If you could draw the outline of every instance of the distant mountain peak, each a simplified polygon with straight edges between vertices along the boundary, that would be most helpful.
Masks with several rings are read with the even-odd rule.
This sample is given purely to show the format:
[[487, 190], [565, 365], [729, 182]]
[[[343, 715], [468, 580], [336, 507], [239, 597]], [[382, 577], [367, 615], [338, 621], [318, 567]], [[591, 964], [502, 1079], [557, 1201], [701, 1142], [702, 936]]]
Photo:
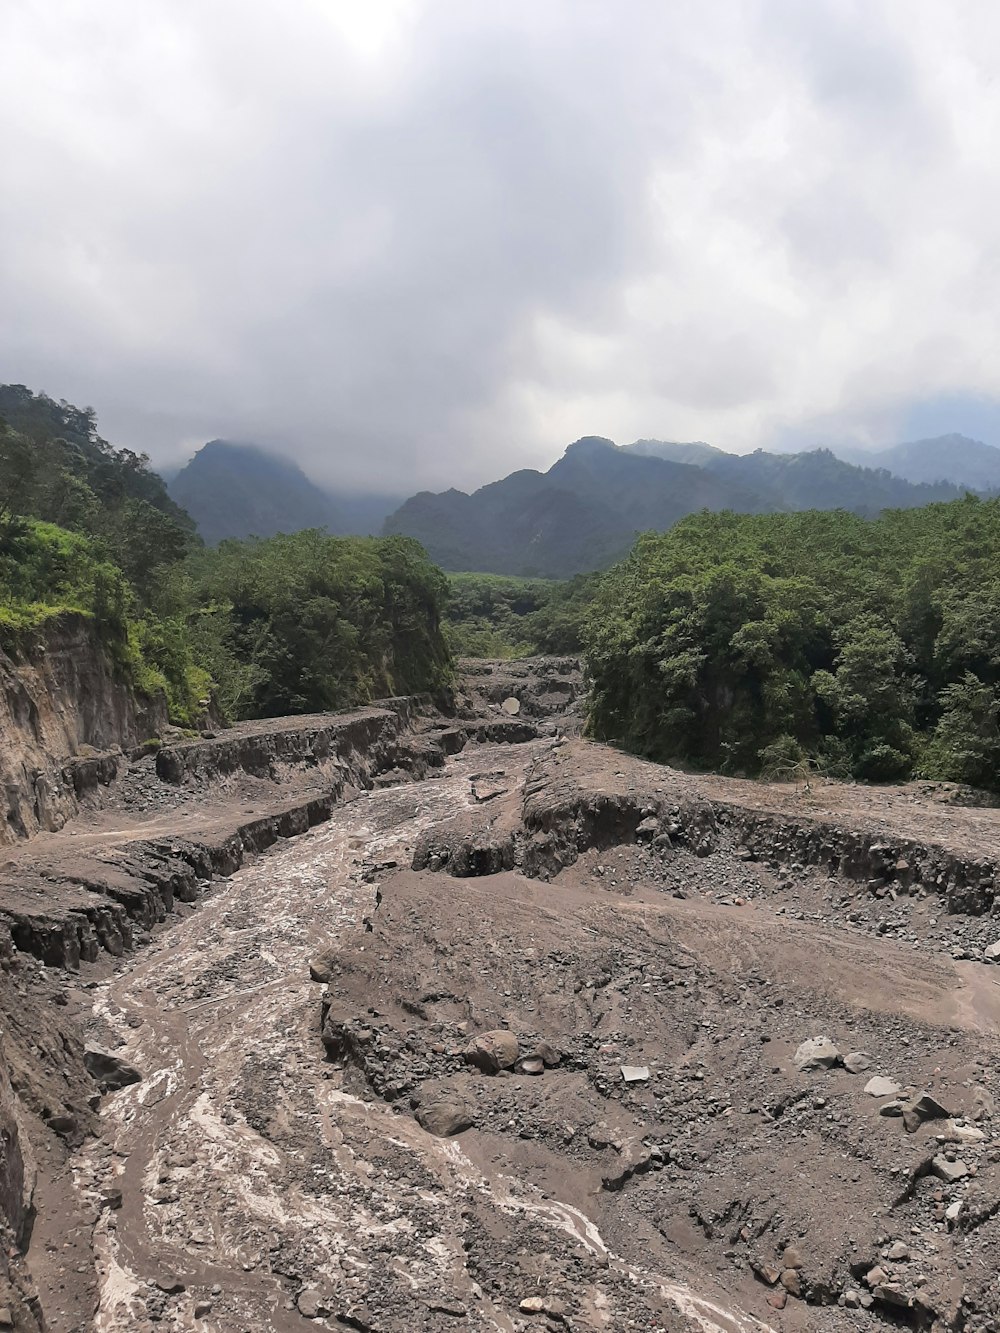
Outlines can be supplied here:
[[336, 498], [310, 480], [295, 461], [250, 442], [217, 439], [207, 442], [173, 478], [169, 486], [170, 495], [193, 516], [205, 541], [212, 545], [228, 538], [264, 537], [321, 527], [333, 533], [378, 532], [388, 512], [398, 505], [398, 496], [344, 496]]
[[406, 534], [422, 541], [432, 558], [448, 570], [561, 578], [606, 566], [626, 553], [641, 530], [664, 530], [687, 514], [703, 509], [748, 511], [844, 508], [870, 516], [887, 507], [907, 507], [955, 497], [954, 486], [913, 485], [887, 473], [876, 474], [842, 461], [828, 450], [788, 455], [759, 450], [749, 455], [732, 455], [702, 442], [680, 443], [646, 440], [621, 448], [605, 437], [585, 436], [572, 443], [546, 473], [519, 470], [468, 495], [453, 491], [415, 495], [385, 521], [385, 532]]

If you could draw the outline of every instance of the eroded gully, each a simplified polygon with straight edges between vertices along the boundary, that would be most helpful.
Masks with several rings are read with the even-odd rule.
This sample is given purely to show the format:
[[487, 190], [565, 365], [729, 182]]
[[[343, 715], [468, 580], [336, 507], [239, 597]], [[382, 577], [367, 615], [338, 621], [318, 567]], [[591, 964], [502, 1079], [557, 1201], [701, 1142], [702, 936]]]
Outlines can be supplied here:
[[[102, 1138], [84, 1147], [76, 1162], [77, 1187], [95, 1201], [105, 1200], [94, 1235], [101, 1289], [94, 1327], [101, 1333], [143, 1333], [157, 1329], [299, 1333], [312, 1328], [515, 1330], [518, 1311], [497, 1307], [477, 1285], [463, 1262], [463, 1206], [473, 1196], [499, 1211], [543, 1221], [557, 1244], [579, 1247], [630, 1281], [660, 1293], [674, 1314], [662, 1327], [717, 1333], [758, 1333], [766, 1326], [719, 1301], [610, 1255], [593, 1219], [508, 1175], [485, 1176], [463, 1153], [460, 1141], [432, 1138], [408, 1116], [346, 1094], [337, 1071], [324, 1062], [319, 1036], [319, 988], [309, 979], [308, 960], [376, 911], [377, 864], [406, 858], [420, 832], [470, 803], [470, 773], [500, 761], [509, 771], [530, 761], [534, 745], [497, 756], [484, 749], [456, 757], [434, 781], [371, 792], [336, 809], [330, 822], [274, 849], [226, 881], [217, 881], [196, 911], [171, 926], [95, 991], [94, 1036], [144, 1073], [142, 1082], [104, 1099]], [[614, 1312], [597, 1284], [587, 1294], [585, 1328], [616, 1328]]]

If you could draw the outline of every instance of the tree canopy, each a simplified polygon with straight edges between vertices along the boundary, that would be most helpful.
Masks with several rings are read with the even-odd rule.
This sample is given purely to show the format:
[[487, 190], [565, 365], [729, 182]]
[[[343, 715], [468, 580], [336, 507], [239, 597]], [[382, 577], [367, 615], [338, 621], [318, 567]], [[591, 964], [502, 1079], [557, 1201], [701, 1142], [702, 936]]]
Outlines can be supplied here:
[[798, 758], [810, 760], [836, 775], [894, 781], [917, 775], [1000, 787], [1000, 501], [969, 497], [946, 504], [888, 512], [870, 522], [842, 511], [760, 515], [700, 514], [689, 516], [665, 534], [644, 534], [628, 558], [602, 579], [585, 631], [587, 659], [593, 680], [592, 731], [650, 756], [749, 774]]
[[417, 543], [407, 538], [333, 538], [318, 530], [245, 542], [228, 541], [212, 552], [203, 546], [188, 515], [172, 501], [144, 455], [109, 445], [98, 435], [94, 413], [9, 384], [0, 388], [0, 642], [13, 651], [50, 619], [69, 611], [91, 617], [113, 659], [139, 690], [164, 690], [174, 722], [191, 725], [202, 712], [209, 691], [229, 718], [334, 709], [390, 694], [436, 690], [450, 679], [450, 655], [440, 626], [446, 583]]

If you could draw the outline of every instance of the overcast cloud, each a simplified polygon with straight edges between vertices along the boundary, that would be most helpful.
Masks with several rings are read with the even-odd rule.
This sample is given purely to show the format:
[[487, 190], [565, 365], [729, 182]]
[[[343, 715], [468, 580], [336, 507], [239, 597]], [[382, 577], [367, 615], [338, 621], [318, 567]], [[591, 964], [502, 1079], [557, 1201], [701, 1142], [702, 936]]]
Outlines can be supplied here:
[[848, 436], [888, 445], [925, 419], [1000, 443], [1000, 9], [993, 0], [539, 0], [44, 0], [2, 0], [0, 25], [0, 376], [97, 409], [104, 434], [170, 464], [217, 434], [280, 446], [327, 483], [394, 491], [481, 484], [520, 466], [546, 466], [580, 433], [704, 440], [739, 451], [790, 438], [808, 443]]

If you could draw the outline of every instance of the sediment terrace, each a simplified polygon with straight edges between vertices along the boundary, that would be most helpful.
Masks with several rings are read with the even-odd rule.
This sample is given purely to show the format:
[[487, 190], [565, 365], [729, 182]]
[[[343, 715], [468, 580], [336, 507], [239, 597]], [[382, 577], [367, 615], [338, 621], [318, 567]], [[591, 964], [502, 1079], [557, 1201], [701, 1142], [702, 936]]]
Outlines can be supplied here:
[[[0, 986], [24, 1159], [34, 1155], [36, 1215], [29, 1239], [31, 1162], [8, 1174], [4, 1204], [12, 1216], [21, 1200], [8, 1303], [16, 1327], [30, 1328], [43, 1307], [50, 1329], [841, 1330], [899, 1328], [993, 1331], [1000, 1326], [1000, 1143], [996, 1137], [1000, 811], [953, 803], [960, 792], [817, 785], [810, 790], [677, 773], [565, 735], [577, 729], [565, 672], [541, 664], [500, 668], [467, 684], [465, 717], [435, 717], [418, 700], [327, 718], [256, 724], [127, 764], [83, 820], [10, 851], [2, 908], [12, 930]], [[499, 708], [515, 689], [526, 702], [518, 718]], [[83, 1064], [83, 1042], [113, 1058]]]

